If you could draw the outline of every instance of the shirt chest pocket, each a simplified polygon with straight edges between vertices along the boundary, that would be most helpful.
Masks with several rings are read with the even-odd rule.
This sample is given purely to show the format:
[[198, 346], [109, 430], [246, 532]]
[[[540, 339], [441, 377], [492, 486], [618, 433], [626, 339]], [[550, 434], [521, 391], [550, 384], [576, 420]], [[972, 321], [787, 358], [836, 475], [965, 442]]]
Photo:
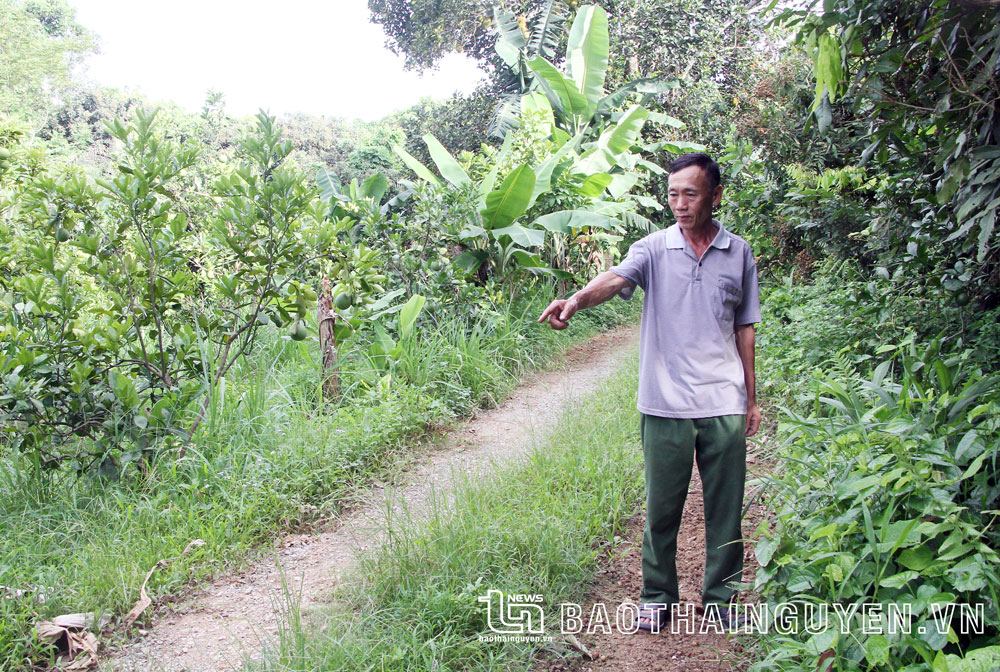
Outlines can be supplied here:
[[742, 301], [743, 296], [743, 292], [742, 288], [731, 281], [723, 278], [718, 280], [716, 288], [716, 295], [713, 304], [716, 317], [727, 323], [731, 323], [734, 319], [735, 311]]

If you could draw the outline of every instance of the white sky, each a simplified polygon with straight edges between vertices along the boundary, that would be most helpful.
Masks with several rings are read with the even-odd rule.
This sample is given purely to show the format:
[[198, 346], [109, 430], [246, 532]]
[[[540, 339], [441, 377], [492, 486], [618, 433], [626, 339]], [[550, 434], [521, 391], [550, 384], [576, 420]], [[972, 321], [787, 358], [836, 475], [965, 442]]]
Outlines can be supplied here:
[[99, 36], [101, 53], [88, 59], [84, 76], [102, 85], [142, 92], [154, 101], [171, 100], [194, 112], [200, 111], [208, 88], [224, 92], [227, 112], [234, 115], [254, 114], [261, 107], [274, 114], [304, 112], [312, 115], [373, 120], [414, 103], [423, 95], [445, 100], [455, 91], [470, 92], [482, 76], [472, 61], [460, 55], [449, 55], [438, 70], [422, 76], [403, 70], [402, 59], [384, 48], [385, 37], [380, 27], [368, 22], [367, 0], [174, 0], [170, 3], [145, 0], [69, 0], [79, 22]]

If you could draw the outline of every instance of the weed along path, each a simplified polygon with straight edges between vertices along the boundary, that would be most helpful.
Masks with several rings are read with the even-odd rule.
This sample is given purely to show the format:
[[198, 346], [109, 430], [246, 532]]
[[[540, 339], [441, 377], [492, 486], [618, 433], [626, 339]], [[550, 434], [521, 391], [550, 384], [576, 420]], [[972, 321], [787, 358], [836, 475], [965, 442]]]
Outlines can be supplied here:
[[594, 391], [617, 370], [638, 343], [638, 327], [630, 326], [601, 334], [568, 351], [559, 369], [529, 375], [524, 384], [498, 408], [486, 411], [458, 426], [433, 452], [418, 459], [416, 465], [400, 476], [397, 483], [378, 486], [360, 496], [358, 503], [325, 528], [310, 534], [288, 536], [278, 542], [275, 552], [238, 575], [223, 577], [200, 588], [173, 609], [159, 611], [152, 627], [113, 652], [100, 665], [105, 671], [215, 672], [240, 668], [247, 658], [254, 658], [275, 639], [287, 611], [286, 594], [295, 595], [304, 617], [326, 602], [347, 569], [354, 566], [357, 554], [382, 540], [386, 526], [387, 502], [403, 505], [415, 517], [429, 509], [437, 493], [446, 492], [454, 475], [490, 474], [491, 465], [506, 463], [529, 455], [536, 440], [552, 430], [560, 413], [582, 396]]

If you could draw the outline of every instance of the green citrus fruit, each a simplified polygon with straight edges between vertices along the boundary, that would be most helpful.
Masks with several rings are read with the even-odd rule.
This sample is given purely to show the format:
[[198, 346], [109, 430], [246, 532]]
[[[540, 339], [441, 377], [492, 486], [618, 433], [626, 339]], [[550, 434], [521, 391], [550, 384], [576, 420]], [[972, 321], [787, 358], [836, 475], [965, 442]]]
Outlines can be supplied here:
[[353, 296], [349, 293], [342, 293], [335, 298], [334, 302], [336, 309], [343, 310], [349, 308], [353, 302]]
[[70, 232], [61, 226], [56, 229], [55, 235], [57, 242], [66, 242], [70, 237]]
[[0, 160], [5, 160], [9, 159], [11, 155], [10, 151], [5, 148], [0, 148]]
[[954, 299], [956, 305], [960, 306], [964, 306], [968, 305], [971, 299], [968, 292], [964, 290], [960, 290], [955, 294]]
[[289, 329], [289, 334], [292, 339], [296, 341], [301, 341], [305, 339], [307, 335], [307, 329], [304, 323], [300, 320], [296, 320]]
[[442, 267], [442, 265], [440, 261], [434, 260], [436, 261], [432, 261], [429, 265], [430, 270], [434, 271], [435, 272], [440, 271]]

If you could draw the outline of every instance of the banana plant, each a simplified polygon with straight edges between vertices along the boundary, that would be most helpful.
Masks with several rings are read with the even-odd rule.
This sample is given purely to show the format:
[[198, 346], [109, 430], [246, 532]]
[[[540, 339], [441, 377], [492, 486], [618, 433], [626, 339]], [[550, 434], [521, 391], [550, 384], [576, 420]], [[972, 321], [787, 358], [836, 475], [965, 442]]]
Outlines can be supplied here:
[[[678, 86], [677, 81], [643, 77], [632, 81], [606, 96], [604, 86], [608, 63], [609, 43], [607, 14], [599, 5], [581, 6], [572, 23], [564, 56], [565, 72], [556, 67], [553, 49], [529, 54], [527, 37], [519, 34], [512, 25], [513, 15], [497, 12], [498, 39], [496, 49], [508, 65], [520, 68], [524, 84], [517, 105], [508, 105], [507, 115], [534, 113], [547, 119], [552, 129], [552, 140], [563, 145], [573, 138], [571, 171], [586, 176], [602, 173], [612, 175], [608, 193], [615, 201], [626, 200], [627, 204], [597, 203], [591, 206], [647, 233], [655, 229], [652, 222], [636, 212], [638, 206], [660, 212], [664, 207], [653, 199], [627, 193], [638, 181], [640, 172], [657, 175], [665, 173], [662, 167], [643, 157], [640, 153], [664, 150], [675, 152], [703, 148], [692, 143], [668, 142], [645, 146], [639, 144], [643, 126], [649, 121], [683, 129], [683, 122], [667, 115], [648, 111], [644, 106], [657, 94]], [[547, 165], [539, 168], [539, 190], [545, 190]], [[619, 109], [634, 94], [641, 94], [640, 102], [624, 110]], [[496, 122], [503, 128], [517, 126], [514, 118]]]
[[[554, 112], [556, 127], [573, 136], [583, 130], [587, 134], [599, 134], [607, 123], [617, 122], [620, 115], [616, 112], [631, 94], [642, 94], [640, 106], [646, 105], [655, 95], [679, 86], [677, 81], [658, 78], [639, 78], [627, 83], [611, 94], [605, 96], [604, 87], [609, 55], [608, 16], [602, 7], [594, 5], [581, 6], [572, 23], [565, 52], [561, 60], [566, 63], [566, 74], [556, 67], [555, 32], [563, 30], [566, 24], [566, 9], [562, 2], [548, 2], [534, 21], [532, 31], [524, 31], [512, 13], [495, 10], [495, 19], [498, 35], [495, 49], [510, 69], [507, 88], [513, 90], [503, 97], [490, 124], [489, 134], [505, 138], [508, 131], [519, 126], [518, 116], [529, 106], [528, 96], [534, 92], [544, 94]], [[680, 128], [683, 123], [667, 114], [649, 113], [650, 120]]]
[[[461, 165], [433, 135], [425, 134], [422, 138], [426, 144], [430, 155], [441, 175], [452, 187], [459, 188], [472, 183], [472, 179]], [[500, 166], [509, 154], [512, 146], [513, 136], [509, 136], [504, 141], [495, 158], [494, 166], [477, 186], [479, 209], [486, 208], [486, 196], [494, 189]], [[399, 145], [393, 145], [392, 150], [418, 177], [435, 186], [441, 186], [441, 182], [433, 172]]]
[[398, 342], [391, 337], [381, 321], [374, 321], [375, 337], [367, 352], [369, 362], [374, 370], [383, 374], [378, 383], [383, 387], [390, 386], [393, 368], [404, 357], [406, 344], [413, 337], [415, 324], [426, 303], [426, 297], [414, 293], [407, 302], [397, 309], [399, 313], [398, 322]]
[[[635, 106], [592, 143], [583, 143], [583, 131], [571, 137], [563, 133], [554, 136], [563, 141], [558, 145], [552, 140], [552, 154], [537, 166], [521, 165], [511, 171], [500, 186], [494, 189], [500, 167], [510, 153], [513, 134], [507, 136], [489, 172], [476, 187], [479, 198], [480, 223], [467, 226], [458, 233], [461, 242], [469, 248], [452, 260], [456, 267], [475, 273], [487, 264], [503, 279], [519, 271], [569, 278], [573, 274], [553, 266], [565, 265], [568, 259], [568, 243], [580, 240], [596, 241], [623, 231], [623, 223], [649, 231], [655, 230], [654, 225], [636, 212], [637, 206], [663, 208], [649, 197], [628, 194], [641, 178], [635, 169], [639, 159], [630, 154], [646, 118], [646, 110]], [[550, 191], [562, 173], [573, 173], [577, 192], [590, 202], [575, 209], [544, 214], [527, 225], [522, 219], [541, 196]], [[428, 151], [444, 182], [456, 188], [464, 188], [474, 183], [468, 174], [433, 135], [424, 135]], [[443, 184], [434, 172], [397, 145], [393, 150], [421, 178], [435, 186]], [[537, 93], [525, 99], [539, 110], [551, 112], [544, 97]], [[539, 255], [549, 235], [553, 237], [551, 263], [544, 263]], [[596, 229], [605, 233], [595, 237]], [[605, 194], [616, 201], [605, 200]]]
[[554, 61], [557, 56], [556, 50], [567, 25], [570, 9], [563, 0], [546, 0], [531, 17], [516, 16], [511, 12], [495, 8], [493, 24], [496, 28], [497, 36], [495, 51], [508, 67], [507, 71], [501, 72], [499, 86], [504, 92], [487, 129], [490, 136], [504, 138], [509, 131], [518, 127], [522, 96], [535, 88], [534, 76], [528, 66], [528, 61], [539, 55]]

